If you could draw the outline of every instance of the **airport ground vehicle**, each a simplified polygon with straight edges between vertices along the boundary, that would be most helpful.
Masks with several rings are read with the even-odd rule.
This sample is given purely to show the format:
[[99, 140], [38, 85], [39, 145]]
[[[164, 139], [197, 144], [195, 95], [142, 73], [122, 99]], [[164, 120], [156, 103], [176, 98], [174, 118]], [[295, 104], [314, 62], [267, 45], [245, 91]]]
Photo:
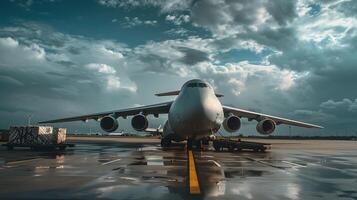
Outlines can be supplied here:
[[233, 151], [252, 150], [256, 152], [263, 152], [267, 149], [270, 149], [270, 144], [265, 143], [251, 142], [238, 140], [226, 139], [216, 139], [214, 140], [213, 141], [213, 146], [216, 151], [221, 151], [225, 149], [229, 150], [227, 151]]

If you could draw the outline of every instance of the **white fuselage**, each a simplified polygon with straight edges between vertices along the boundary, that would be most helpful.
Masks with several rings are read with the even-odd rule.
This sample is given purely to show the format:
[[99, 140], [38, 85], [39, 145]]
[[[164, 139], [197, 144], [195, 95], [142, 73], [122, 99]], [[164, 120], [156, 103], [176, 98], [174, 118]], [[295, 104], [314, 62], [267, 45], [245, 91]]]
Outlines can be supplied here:
[[224, 115], [221, 103], [216, 96], [212, 87], [206, 82], [199, 80], [191, 80], [184, 84], [179, 94], [171, 106], [168, 117], [168, 122], [174, 134], [179, 135], [182, 139], [193, 138], [198, 139], [212, 134], [218, 131], [224, 119]]

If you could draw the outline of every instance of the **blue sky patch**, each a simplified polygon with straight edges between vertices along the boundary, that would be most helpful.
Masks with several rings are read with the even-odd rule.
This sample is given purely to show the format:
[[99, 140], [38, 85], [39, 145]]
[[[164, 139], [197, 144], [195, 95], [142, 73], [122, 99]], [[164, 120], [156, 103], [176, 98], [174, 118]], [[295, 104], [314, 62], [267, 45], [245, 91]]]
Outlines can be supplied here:
[[230, 51], [218, 54], [215, 58], [215, 59], [220, 61], [221, 64], [231, 63], [235, 63], [243, 61], [249, 61], [249, 63], [256, 64], [257, 64], [261, 63], [264, 58], [268, 55], [272, 53], [272, 51], [267, 49], [264, 49], [262, 52], [258, 53], [255, 52], [248, 49], [232, 49]]
[[309, 15], [314, 16], [319, 14], [321, 10], [321, 6], [318, 4], [311, 4], [308, 6], [310, 9], [308, 13]]

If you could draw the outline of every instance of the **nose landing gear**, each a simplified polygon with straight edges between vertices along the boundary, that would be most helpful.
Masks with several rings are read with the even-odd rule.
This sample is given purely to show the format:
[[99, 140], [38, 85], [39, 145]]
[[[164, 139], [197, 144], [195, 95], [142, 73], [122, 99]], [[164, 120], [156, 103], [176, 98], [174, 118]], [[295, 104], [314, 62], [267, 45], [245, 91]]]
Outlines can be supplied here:
[[163, 137], [161, 140], [161, 147], [167, 147], [171, 146], [171, 140], [172, 139]]
[[187, 148], [189, 149], [193, 149], [194, 146], [196, 150], [201, 150], [202, 146], [202, 140], [195, 140], [191, 138], [190, 138], [188, 139], [187, 140]]

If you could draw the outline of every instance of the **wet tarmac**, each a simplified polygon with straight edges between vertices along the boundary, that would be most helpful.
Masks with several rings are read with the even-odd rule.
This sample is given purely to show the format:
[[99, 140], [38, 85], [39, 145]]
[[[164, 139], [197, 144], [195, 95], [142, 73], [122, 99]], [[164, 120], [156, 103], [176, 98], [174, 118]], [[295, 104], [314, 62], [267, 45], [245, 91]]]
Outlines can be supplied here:
[[324, 150], [294, 149], [276, 148], [264, 153], [246, 152], [233, 153], [227, 152], [215, 152], [211, 150], [194, 153], [201, 191], [201, 195], [190, 195], [188, 188], [187, 154], [183, 145], [164, 150], [157, 144], [98, 143], [77, 143], [75, 148], [62, 152], [34, 152], [26, 150], [7, 151], [4, 147], [0, 147], [0, 199], [147, 199], [247, 199], [357, 199], [357, 151], [353, 149]]

